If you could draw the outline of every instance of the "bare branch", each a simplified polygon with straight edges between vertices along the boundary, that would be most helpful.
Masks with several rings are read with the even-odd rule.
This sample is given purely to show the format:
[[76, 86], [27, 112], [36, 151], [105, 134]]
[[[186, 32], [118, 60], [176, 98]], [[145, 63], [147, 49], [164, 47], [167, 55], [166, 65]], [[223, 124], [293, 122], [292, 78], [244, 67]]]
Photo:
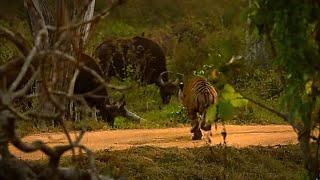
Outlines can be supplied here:
[[49, 91], [50, 93], [55, 95], [62, 96], [63, 96], [72, 100], [78, 101], [79, 102], [83, 105], [87, 107], [89, 106], [87, 104], [83, 97], [83, 95], [71, 95], [71, 96], [64, 92], [58, 91]]
[[10, 92], [13, 92], [17, 87], [21, 81], [22, 79], [25, 75], [31, 63], [34, 58], [34, 55], [35, 57], [37, 51], [36, 47], [33, 47], [31, 51], [27, 57], [24, 64], [23, 65], [19, 74], [15, 80], [11, 85], [9, 89]]
[[[91, 0], [85, 5], [84, 9], [85, 9], [83, 21], [85, 21], [89, 20], [93, 17], [95, 4], [95, 0]], [[81, 38], [81, 43], [84, 44], [89, 34], [89, 30], [90, 30], [92, 24], [89, 24], [85, 25], [86, 26], [80, 28]], [[82, 15], [83, 11], [82, 13], [79, 14]]]
[[7, 126], [5, 130], [7, 135], [9, 139], [15, 147], [24, 152], [33, 152], [39, 150], [40, 150], [44, 153], [50, 157], [50, 164], [52, 165], [56, 165], [57, 167], [60, 158], [63, 153], [75, 147], [79, 147], [83, 149], [87, 149], [83, 146], [79, 144], [84, 135], [84, 131], [81, 131], [79, 136], [78, 137], [74, 142], [70, 141], [68, 145], [56, 146], [52, 148], [46, 145], [44, 142], [40, 141], [34, 141], [31, 143], [24, 143], [17, 135], [15, 131], [15, 121], [16, 120], [12, 119], [11, 120], [7, 119], [8, 121]]
[[35, 141], [29, 144], [22, 142], [21, 139], [15, 136], [12, 140], [13, 145], [20, 150], [24, 152], [34, 152], [40, 150], [46, 154], [47, 155], [51, 157], [52, 156], [56, 156], [55, 150], [51, 148], [41, 141]]
[[47, 28], [49, 30], [54, 31], [58, 31], [56, 30], [60, 31], [73, 30], [85, 25], [97, 22], [98, 21], [101, 19], [102, 19], [109, 15], [109, 9], [104, 12], [87, 21], [81, 22], [73, 25], [65, 26], [58, 28], [57, 28], [53, 26], [48, 25]]
[[92, 7], [88, 7], [93, 5], [92, 4], [94, 5], [95, 1], [94, 3], [95, 0], [89, 0], [87, 3], [87, 5], [86, 3], [78, 14], [81, 16], [83, 14], [85, 14], [88, 9]]
[[[64, 123], [64, 116], [66, 112], [65, 104], [66, 100], [77, 100], [87, 107], [88, 106], [84, 98], [87, 96], [98, 98], [107, 98], [104, 96], [96, 95], [93, 93], [109, 88], [119, 90], [124, 90], [129, 88], [127, 87], [114, 86], [106, 83], [101, 72], [99, 67], [97, 71], [86, 66], [72, 56], [65, 53], [67, 52], [73, 55], [77, 53], [81, 53], [82, 48], [77, 48], [76, 44], [81, 37], [80, 46], [85, 40], [91, 24], [107, 16], [114, 7], [124, 1], [119, 1], [101, 13], [93, 17], [94, 6], [95, 0], [87, 0], [84, 9], [79, 8], [72, 12], [71, 22], [62, 20], [63, 16], [68, 13], [68, 5], [72, 6], [72, 4], [67, 4], [65, 0], [61, 0], [62, 6], [66, 6], [65, 11], [57, 15], [59, 19], [57, 28], [52, 26], [54, 20], [52, 14], [49, 10], [53, 10], [48, 6], [48, 0], [24, 0], [29, 13], [31, 27], [34, 33], [34, 45], [31, 49], [22, 37], [0, 26], [0, 36], [3, 36], [15, 44], [25, 57], [17, 62], [20, 72], [14, 72], [18, 75], [11, 79], [9, 90], [1, 89], [1, 107], [0, 111], [6, 111], [11, 116], [6, 118], [8, 122], [5, 126], [8, 126], [3, 133], [7, 141], [23, 152], [32, 152], [40, 150], [50, 158], [49, 167], [53, 174], [61, 172], [68, 174], [69, 170], [63, 172], [58, 167], [61, 156], [67, 151], [72, 150], [72, 154], [75, 155], [75, 148], [79, 148], [87, 153], [89, 159], [91, 168], [97, 179], [99, 179], [92, 152], [80, 143], [85, 131], [81, 131], [75, 139], [72, 139]], [[30, 118], [40, 118], [54, 120], [59, 122], [68, 140], [68, 144], [60, 146], [51, 147], [42, 141], [35, 141], [31, 143], [25, 143], [16, 133], [15, 121], [17, 117], [26, 120]], [[31, 88], [35, 81], [39, 76], [42, 87], [40, 94], [27, 95], [27, 99], [35, 97], [46, 98], [30, 111], [23, 113], [19, 112], [12, 104], [12, 100], [18, 97], [24, 96]], [[79, 95], [74, 95], [75, 85], [79, 74], [84, 71], [92, 76], [100, 83], [97, 88], [90, 92]], [[76, 66], [76, 70], [72, 73], [73, 68], [69, 68], [65, 73], [61, 73], [60, 68], [64, 62], [60, 64], [59, 60], [63, 60], [74, 67]], [[51, 113], [38, 113], [37, 111], [47, 107], [47, 105], [55, 111]], [[138, 119], [137, 115], [127, 110], [128, 116]], [[10, 68], [1, 67], [0, 71], [4, 72]], [[72, 76], [70, 83], [66, 84], [63, 78], [69, 80]], [[48, 61], [44, 61], [48, 58], [54, 62], [50, 65]], [[31, 69], [33, 74], [28, 74]], [[18, 87], [24, 85], [19, 90]], [[44, 101], [49, 100], [48, 104]], [[54, 32], [48, 32], [49, 29]], [[21, 82], [27, 79], [26, 82]]]
[[25, 57], [26, 56], [29, 54], [31, 48], [30, 47], [25, 39], [19, 34], [15, 33], [4, 27], [0, 26], [0, 36], [6, 37], [5, 38], [13, 43]]
[[[73, 144], [71, 137], [68, 130], [67, 129], [62, 118], [62, 114], [60, 119], [59, 117], [59, 122], [63, 129], [63, 131], [66, 136], [68, 140], [69, 144]], [[75, 151], [73, 147], [71, 147], [73, 157], [75, 157]], [[79, 141], [80, 143], [80, 140]]]
[[58, 49], [67, 42], [68, 42], [68, 41], [70, 38], [70, 32], [64, 31], [66, 32], [61, 32], [59, 36], [57, 41], [55, 43], [53, 47], [53, 49]]
[[92, 19], [78, 23], [66, 26], [60, 27], [56, 27], [48, 25], [47, 28], [48, 30], [55, 31], [63, 31], [76, 29], [82, 26], [96, 22], [102, 19], [103, 19], [109, 15], [111, 10], [115, 8], [115, 7], [119, 5], [119, 3], [115, 3], [111, 5], [111, 6], [100, 13], [92, 18]]
[[46, 37], [46, 32], [45, 30], [41, 30], [37, 36], [35, 43], [35, 45], [30, 52], [26, 58], [26, 59], [17, 78], [16, 79], [11, 85], [9, 89], [10, 92], [13, 92], [17, 87], [21, 81], [22, 79], [25, 75], [32, 61], [36, 55], [37, 53], [37, 47], [39, 47], [42, 40], [45, 35]]
[[84, 96], [88, 96], [95, 95], [95, 93], [96, 93], [104, 88], [103, 84], [102, 86], [101, 84], [100, 86], [96, 88], [91, 91], [84, 93], [78, 95]]
[[29, 120], [29, 118], [22, 114], [20, 112], [10, 105], [6, 107], [9, 111], [19, 118], [25, 120]]
[[73, 94], [75, 83], [80, 71], [77, 69], [76, 69], [72, 79], [69, 85], [68, 94], [68, 96], [72, 96]]
[[23, 88], [17, 91], [12, 94], [12, 98], [15, 98], [20, 97], [25, 95], [26, 93], [31, 87], [38, 75], [39, 75], [40, 71], [39, 69], [38, 69], [29, 80], [24, 86]]
[[[83, 96], [85, 96], [81, 94], [77, 95], [68, 95], [67, 93], [60, 91], [53, 91], [49, 90], [49, 94], [50, 93], [54, 95], [63, 96], [69, 99], [74, 100], [81, 102], [82, 102]], [[41, 94], [29, 94], [28, 96], [27, 94], [25, 98], [30, 99], [34, 98], [38, 98]]]
[[265, 109], [275, 114], [279, 117], [285, 120], [286, 121], [288, 121], [288, 117], [286, 115], [279, 112], [259, 102], [258, 102], [253, 99], [246, 96], [240, 93], [243, 98], [248, 100], [256, 105]]
[[246, 96], [241, 93], [240, 94], [243, 98], [248, 100], [258, 106], [271, 112], [275, 114], [279, 117], [286, 121], [286, 122], [290, 123], [290, 124], [296, 132], [299, 128], [298, 126], [293, 123], [292, 124], [289, 120], [289, 117], [286, 115], [280, 112], [265, 105], [259, 102], [258, 102], [251, 98]]
[[126, 90], [130, 88], [131, 87], [121, 86], [116, 86], [108, 84], [105, 81], [97, 72], [90, 68], [84, 65], [79, 65], [77, 61], [74, 57], [64, 53], [58, 50], [56, 50], [51, 53], [53, 53], [60, 56], [64, 57], [67, 60], [76, 64], [78, 68], [79, 68], [88, 72], [96, 78], [97, 78], [98, 81], [107, 88], [110, 88], [116, 90]]
[[[29, 17], [29, 24], [33, 33], [33, 37], [36, 39], [38, 33], [44, 28], [45, 28], [46, 22], [47, 20], [47, 23], [51, 23], [52, 19], [53, 19], [51, 15], [50, 17], [48, 10], [47, 9], [42, 12], [42, 11], [44, 8], [41, 9], [39, 2], [35, 0], [24, 0], [24, 3], [27, 9]], [[47, 16], [48, 17], [44, 17], [43, 14], [44, 12]], [[46, 33], [48, 33], [47, 31]]]
[[[48, 83], [45, 79], [43, 82], [44, 90], [45, 94], [46, 94], [50, 101], [60, 112], [64, 112], [65, 111], [65, 107], [56, 100], [50, 92], [51, 92], [51, 89], [49, 89]], [[42, 75], [44, 78], [44, 74], [43, 74], [44, 72], [42, 71]]]
[[44, 119], [55, 120], [59, 118], [59, 114], [55, 114], [41, 113], [33, 111], [31, 111], [26, 113], [23, 115], [27, 115], [34, 118], [40, 118]]

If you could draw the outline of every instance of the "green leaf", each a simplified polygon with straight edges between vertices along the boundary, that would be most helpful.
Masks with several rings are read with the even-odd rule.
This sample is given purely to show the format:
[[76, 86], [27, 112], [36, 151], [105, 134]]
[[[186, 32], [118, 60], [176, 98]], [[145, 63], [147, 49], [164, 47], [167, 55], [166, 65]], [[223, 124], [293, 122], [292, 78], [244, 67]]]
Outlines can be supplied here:
[[217, 106], [218, 105], [214, 104], [210, 106], [209, 107], [207, 110], [206, 116], [205, 121], [206, 119], [207, 124], [212, 124], [216, 118], [217, 116]]
[[225, 84], [223, 91], [226, 92], [234, 93], [235, 91], [233, 87], [229, 84]]
[[223, 99], [227, 101], [231, 101], [230, 102], [233, 106], [234, 107], [242, 107], [247, 105], [248, 101], [249, 100], [243, 99], [243, 98], [240, 93], [235, 92], [235, 91], [231, 85], [227, 84], [226, 84], [222, 92], [221, 93], [222, 100]]
[[231, 100], [231, 105], [232, 103], [233, 107], [243, 107], [247, 105], [248, 104], [248, 100], [246, 99], [240, 98], [235, 99]]
[[223, 92], [222, 91], [221, 96], [222, 98], [226, 100], [230, 100], [235, 99], [239, 97], [237, 93]]
[[232, 118], [233, 112], [233, 108], [234, 110], [233, 106], [230, 101], [219, 101], [219, 103], [218, 104], [220, 117], [224, 120], [227, 120]]
[[305, 90], [306, 94], [310, 94], [309, 95], [312, 93], [312, 87], [313, 81], [308, 81], [305, 85]]

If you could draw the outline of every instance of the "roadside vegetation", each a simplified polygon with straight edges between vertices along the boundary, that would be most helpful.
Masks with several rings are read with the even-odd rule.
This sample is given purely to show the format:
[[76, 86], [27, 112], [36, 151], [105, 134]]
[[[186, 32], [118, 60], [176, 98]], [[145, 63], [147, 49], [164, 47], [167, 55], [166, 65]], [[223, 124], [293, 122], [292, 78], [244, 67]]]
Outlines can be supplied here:
[[[109, 18], [96, 24], [87, 44], [86, 52], [95, 57], [95, 48], [107, 37], [121, 38], [134, 36], [143, 34], [159, 43], [166, 53], [168, 69], [175, 72], [183, 73], [186, 79], [195, 74], [210, 78], [210, 74], [213, 69], [228, 61], [234, 55], [240, 55], [244, 57], [246, 53], [246, 15], [247, 1], [223, 1], [215, 2], [207, 0], [200, 3], [196, 0], [188, 1], [174, 1], [170, 0], [154, 1], [135, 0], [129, 1], [120, 8], [112, 12]], [[116, 118], [115, 128], [160, 128], [182, 126], [190, 124], [177, 97], [173, 97], [171, 103], [166, 106], [161, 105], [161, 101], [158, 90], [154, 85], [140, 87], [135, 85], [129, 90], [125, 91], [128, 108], [145, 119], [140, 124], [121, 117]], [[271, 61], [264, 61], [257, 59], [256, 62], [245, 62], [245, 67], [238, 72], [233, 72], [232, 79], [238, 91], [242, 92], [249, 97], [265, 103], [278, 109], [283, 87], [280, 74], [273, 66]], [[258, 107], [252, 103], [245, 108], [237, 109], [232, 119], [226, 122], [230, 124], [284, 124], [282, 120], [275, 115]], [[103, 122], [94, 120], [91, 115], [78, 122], [69, 124], [71, 129], [81, 129], [85, 123], [87, 130], [105, 129], [110, 128]], [[22, 132], [61, 131], [49, 125], [45, 125], [37, 127], [30, 127], [28, 123], [21, 122], [19, 125]], [[17, 52], [8, 42], [0, 45], [0, 56], [2, 62]], [[8, 26], [14, 27], [26, 37], [30, 37], [29, 33], [23, 30], [28, 24], [18, 19], [13, 19], [15, 23], [3, 21]], [[117, 92], [110, 90], [112, 95], [117, 97]], [[104, 3], [98, 1], [97, 9], [99, 13], [99, 5]], [[128, 79], [127, 84], [136, 84]]]
[[[307, 2], [293, 1], [287, 4], [280, 2], [257, 0], [250, 10], [248, 0], [224, 1], [203, 0], [200, 4], [198, 0], [181, 1], [177, 0], [132, 0], [126, 2], [122, 7], [114, 10], [107, 19], [93, 25], [93, 30], [84, 49], [87, 54], [98, 60], [95, 48], [107, 38], [126, 38], [136, 36], [144, 36], [158, 43], [165, 52], [168, 70], [183, 74], [185, 80], [194, 75], [206, 77], [220, 92], [224, 90], [226, 82], [239, 93], [254, 102], [229, 112], [232, 116], [222, 123], [231, 124], [290, 124], [298, 134], [300, 149], [295, 145], [268, 147], [253, 147], [238, 149], [222, 145], [188, 149], [171, 148], [165, 149], [146, 146], [120, 151], [105, 150], [97, 153], [95, 162], [103, 174], [108, 174], [112, 177], [134, 179], [273, 179], [303, 179], [319, 177], [319, 147], [311, 146], [311, 139], [320, 142], [319, 137], [313, 136], [312, 132], [319, 124], [319, 67], [319, 45], [320, 41], [319, 3], [313, 0], [317, 7]], [[128, 85], [132, 88], [120, 92], [109, 89], [108, 94], [115, 100], [125, 94], [126, 107], [143, 118], [139, 123], [126, 118], [116, 117], [114, 128], [120, 129], [177, 127], [191, 125], [177, 96], [173, 97], [169, 105], [162, 105], [158, 88], [154, 85], [141, 86], [129, 78], [122, 82], [113, 77], [112, 84]], [[112, 129], [103, 121], [90, 112], [76, 121], [67, 120], [62, 123], [65, 117], [60, 114], [62, 127], [55, 127], [52, 122], [35, 122], [23, 120], [17, 122], [17, 133], [22, 136], [34, 133], [73, 130], [86, 130], [90, 131]], [[21, 12], [15, 17], [0, 14], [1, 25], [20, 33], [31, 43], [32, 38], [25, 22], [26, 14]], [[248, 42], [249, 38], [259, 40], [266, 38], [270, 41], [264, 52], [255, 52], [262, 56], [252, 59], [248, 58]], [[11, 57], [18, 54], [18, 50], [11, 44], [0, 38], [0, 65], [8, 62]], [[81, 156], [61, 159], [61, 166], [74, 166], [87, 170], [91, 162]], [[221, 70], [234, 57], [241, 59], [240, 63], [231, 64], [237, 66], [231, 71], [224, 71], [221, 76], [213, 70], [217, 69]], [[16, 102], [20, 112], [27, 112], [24, 102]], [[96, 11], [101, 13], [103, 1], [97, 0]], [[250, 30], [248, 26], [248, 17], [252, 18]], [[266, 108], [258, 107], [260, 101]], [[16, 11], [22, 8], [12, 8], [11, 11]], [[70, 139], [70, 149], [74, 146]], [[6, 148], [8, 143], [3, 141]], [[300, 20], [295, 23], [294, 18]], [[270, 110], [279, 114], [270, 113]], [[301, 9], [304, 13], [300, 14]]]

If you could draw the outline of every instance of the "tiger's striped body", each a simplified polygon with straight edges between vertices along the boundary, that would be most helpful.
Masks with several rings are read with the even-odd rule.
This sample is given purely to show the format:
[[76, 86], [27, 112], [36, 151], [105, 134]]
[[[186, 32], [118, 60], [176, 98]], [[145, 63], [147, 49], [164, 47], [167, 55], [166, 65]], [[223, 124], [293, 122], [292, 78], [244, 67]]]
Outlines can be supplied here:
[[203, 130], [207, 131], [211, 130], [211, 125], [206, 125], [205, 118], [206, 112], [209, 106], [217, 102], [218, 95], [214, 87], [205, 79], [201, 77], [194, 77], [189, 81], [185, 87], [180, 87], [180, 98], [183, 105], [187, 110], [188, 117], [191, 121], [192, 128], [191, 132], [194, 133], [193, 139], [201, 139], [202, 135], [200, 128]]

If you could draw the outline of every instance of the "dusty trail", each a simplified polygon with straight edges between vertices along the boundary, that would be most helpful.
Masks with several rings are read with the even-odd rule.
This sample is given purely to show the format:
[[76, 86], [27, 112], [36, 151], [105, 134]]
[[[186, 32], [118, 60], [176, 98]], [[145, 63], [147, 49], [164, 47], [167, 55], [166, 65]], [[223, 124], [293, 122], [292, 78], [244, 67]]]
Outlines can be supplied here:
[[[126, 149], [132, 147], [147, 145], [161, 147], [170, 147], [189, 148], [202, 146], [208, 144], [208, 138], [204, 137], [203, 140], [195, 141], [191, 141], [190, 127], [184, 127], [182, 128], [152, 129], [113, 130], [105, 131], [87, 132], [83, 138], [82, 143], [94, 151], [107, 149], [112, 150], [117, 150]], [[297, 143], [297, 135], [290, 126], [284, 125], [248, 126], [228, 125], [226, 127], [228, 135], [227, 136], [227, 144], [236, 147], [244, 147], [253, 145], [269, 146], [278, 145], [293, 144]], [[68, 143], [63, 133], [43, 133], [25, 137], [22, 141], [31, 142], [35, 140], [42, 140], [50, 145], [59, 145]], [[24, 159], [39, 159], [47, 157], [40, 152], [36, 152], [27, 154], [23, 153], [12, 147], [10, 147], [12, 153], [18, 157]], [[212, 141], [211, 145], [215, 145], [223, 142], [222, 136], [220, 135], [222, 126], [218, 126], [217, 131], [213, 128], [212, 133], [213, 131]]]

